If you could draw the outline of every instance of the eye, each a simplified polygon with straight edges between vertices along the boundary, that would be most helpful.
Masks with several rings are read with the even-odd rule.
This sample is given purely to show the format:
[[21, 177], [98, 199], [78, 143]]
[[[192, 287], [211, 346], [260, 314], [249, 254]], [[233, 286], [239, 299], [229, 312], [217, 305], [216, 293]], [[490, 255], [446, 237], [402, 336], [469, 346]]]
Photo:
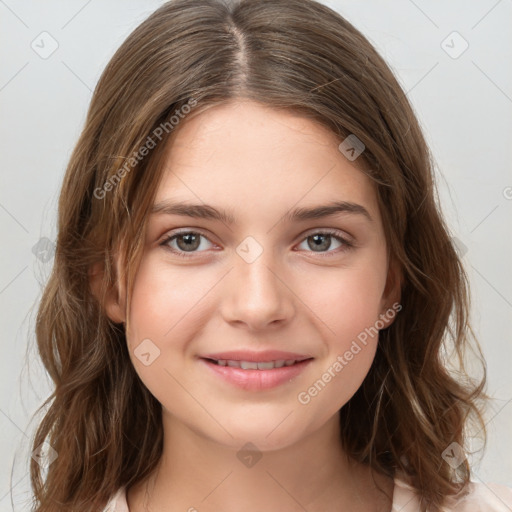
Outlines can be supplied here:
[[[353, 248], [354, 244], [347, 239], [340, 231], [327, 229], [325, 230], [319, 231], [309, 234], [302, 243], [306, 242], [308, 247], [313, 250], [311, 252], [324, 253], [326, 252], [328, 257], [333, 253], [345, 252]], [[339, 243], [338, 250], [327, 251], [331, 248], [333, 238]]]
[[[199, 232], [191, 231], [181, 231], [183, 232], [176, 233], [165, 238], [159, 245], [166, 247], [172, 252], [179, 256], [186, 257], [190, 257], [188, 253], [203, 252], [205, 251], [196, 251], [201, 245], [201, 238], [208, 241], [208, 238]], [[174, 242], [178, 247], [173, 246]]]
[[[347, 251], [353, 248], [354, 244], [347, 239], [341, 232], [337, 230], [325, 229], [325, 230], [314, 232], [305, 237], [302, 243], [306, 242], [311, 251], [321, 254], [322, 257], [338, 253]], [[205, 252], [205, 250], [197, 250], [201, 247], [205, 249], [201, 239], [207, 240], [211, 244], [208, 238], [200, 232], [194, 231], [182, 231], [168, 236], [159, 244], [178, 256], [183, 257], [191, 257], [195, 253]], [[332, 246], [333, 238], [339, 243], [338, 248], [334, 250], [329, 250]]]

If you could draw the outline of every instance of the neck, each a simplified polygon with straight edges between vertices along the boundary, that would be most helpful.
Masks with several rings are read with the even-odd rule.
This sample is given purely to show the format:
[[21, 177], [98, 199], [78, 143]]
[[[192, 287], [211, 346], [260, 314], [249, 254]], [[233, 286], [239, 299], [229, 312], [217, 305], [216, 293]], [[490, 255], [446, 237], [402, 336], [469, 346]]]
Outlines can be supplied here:
[[[185, 425], [168, 416], [164, 420], [164, 450], [158, 466], [148, 479], [127, 490], [127, 499], [130, 512], [195, 510], [259, 512], [263, 510], [307, 510], [313, 512], [341, 510], [388, 512], [391, 508], [391, 501], [376, 489], [368, 468], [349, 459], [343, 449], [340, 440], [339, 419], [336, 415], [320, 429], [301, 438], [299, 442], [282, 448], [266, 451], [244, 451], [242, 445], [235, 447], [222, 445], [191, 430]], [[383, 489], [392, 494], [393, 481], [381, 475], [375, 479]]]

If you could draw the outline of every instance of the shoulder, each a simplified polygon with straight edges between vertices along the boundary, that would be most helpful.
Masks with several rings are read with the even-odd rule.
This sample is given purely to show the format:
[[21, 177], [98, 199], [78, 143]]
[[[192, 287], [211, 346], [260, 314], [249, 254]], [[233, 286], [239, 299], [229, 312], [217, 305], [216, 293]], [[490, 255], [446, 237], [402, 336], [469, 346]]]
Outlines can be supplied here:
[[127, 505], [125, 488], [121, 487], [111, 498], [102, 512], [129, 512], [128, 505]]
[[471, 482], [464, 493], [458, 498], [450, 498], [447, 502], [446, 512], [512, 512], [512, 488], [503, 485], [492, 483], [483, 483]]
[[[483, 483], [471, 482], [459, 495], [448, 498], [443, 508], [443, 512], [512, 512], [512, 488], [507, 486], [493, 483]], [[395, 483], [392, 512], [417, 512], [420, 510], [419, 503], [419, 499], [416, 490], [408, 484], [406, 478], [396, 477]]]
[[[512, 488], [503, 485], [492, 483], [481, 483], [471, 482], [462, 495], [457, 498], [452, 497], [448, 499], [443, 509], [443, 512], [512, 512]], [[420, 510], [418, 497], [416, 491], [403, 479], [396, 477], [395, 483], [392, 512], [417, 512]], [[125, 487], [118, 490], [112, 497], [105, 508], [102, 512], [129, 512], [126, 499]]]

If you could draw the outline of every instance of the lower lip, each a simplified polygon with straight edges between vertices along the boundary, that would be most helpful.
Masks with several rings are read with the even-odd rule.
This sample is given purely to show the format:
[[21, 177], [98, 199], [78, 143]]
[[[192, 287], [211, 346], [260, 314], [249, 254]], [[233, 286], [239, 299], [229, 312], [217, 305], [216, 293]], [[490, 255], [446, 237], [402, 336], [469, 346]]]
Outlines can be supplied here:
[[248, 391], [259, 391], [273, 388], [285, 383], [298, 376], [314, 359], [310, 359], [299, 362], [291, 366], [285, 366], [268, 370], [261, 370], [251, 369], [245, 370], [236, 367], [222, 366], [205, 359], [200, 360], [217, 375], [233, 385]]

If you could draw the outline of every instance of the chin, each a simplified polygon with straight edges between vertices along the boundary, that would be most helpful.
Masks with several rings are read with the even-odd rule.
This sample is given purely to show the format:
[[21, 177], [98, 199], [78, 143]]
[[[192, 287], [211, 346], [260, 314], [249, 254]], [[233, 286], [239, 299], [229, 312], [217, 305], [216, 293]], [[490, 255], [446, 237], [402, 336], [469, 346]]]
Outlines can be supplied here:
[[253, 451], [259, 453], [271, 452], [285, 449], [294, 444], [296, 440], [287, 435], [286, 439], [277, 436], [275, 439], [269, 439], [270, 436], [266, 438], [266, 433], [254, 435], [249, 431], [244, 434], [243, 433], [239, 436], [226, 440], [229, 446], [236, 451], [237, 455], [244, 451]]
[[266, 422], [260, 427], [252, 424], [245, 427], [241, 426], [235, 428], [227, 429], [233, 437], [231, 437], [227, 434], [217, 441], [232, 447], [238, 451], [249, 442], [262, 452], [284, 449], [292, 445], [298, 441], [300, 436], [295, 428], [291, 429], [289, 424], [286, 428], [279, 424], [282, 420], [275, 422]]

